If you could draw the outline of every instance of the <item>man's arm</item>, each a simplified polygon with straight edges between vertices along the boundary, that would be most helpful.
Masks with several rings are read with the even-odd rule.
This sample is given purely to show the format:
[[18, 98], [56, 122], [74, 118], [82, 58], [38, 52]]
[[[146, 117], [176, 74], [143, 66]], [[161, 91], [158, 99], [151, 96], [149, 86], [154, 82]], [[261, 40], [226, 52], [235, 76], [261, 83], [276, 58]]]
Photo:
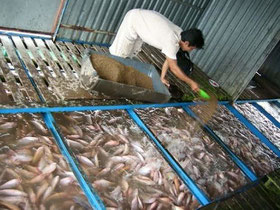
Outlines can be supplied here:
[[199, 87], [198, 84], [191, 79], [183, 73], [179, 66], [177, 65], [177, 61], [173, 59], [166, 57], [166, 61], [170, 69], [175, 75], [177, 77], [188, 84], [194, 92], [198, 92], [199, 91]]
[[168, 62], [166, 59], [162, 67], [161, 74], [161, 79], [162, 83], [164, 83], [168, 88], [170, 86], [169, 82], [165, 78], [169, 65], [168, 66]]

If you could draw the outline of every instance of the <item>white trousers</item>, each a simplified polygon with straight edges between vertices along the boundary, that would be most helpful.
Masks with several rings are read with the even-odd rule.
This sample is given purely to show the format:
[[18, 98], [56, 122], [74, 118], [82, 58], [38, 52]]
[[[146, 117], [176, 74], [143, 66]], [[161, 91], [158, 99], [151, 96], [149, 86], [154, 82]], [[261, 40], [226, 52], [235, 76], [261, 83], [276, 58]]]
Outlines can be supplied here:
[[132, 57], [137, 55], [141, 50], [141, 49], [143, 42], [134, 29], [133, 24], [133, 18], [131, 12], [129, 11], [125, 16], [120, 26], [116, 36], [112, 44], [109, 49], [110, 53], [113, 55], [125, 58], [128, 57]]

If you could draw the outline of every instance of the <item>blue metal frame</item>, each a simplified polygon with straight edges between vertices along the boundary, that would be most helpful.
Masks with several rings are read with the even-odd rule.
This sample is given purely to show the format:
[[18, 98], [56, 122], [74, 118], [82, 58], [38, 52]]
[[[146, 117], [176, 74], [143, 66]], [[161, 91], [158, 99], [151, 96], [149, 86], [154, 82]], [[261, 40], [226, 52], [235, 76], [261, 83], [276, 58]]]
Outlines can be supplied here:
[[51, 38], [52, 37], [49, 35], [47, 36], [50, 36], [50, 37], [46, 37], [38, 35], [34, 35], [21, 33], [19, 32], [20, 33], [13, 32], [15, 33], [11, 32], [0, 31], [0, 35], [5, 35], [10, 37], [11, 36], [16, 36], [23, 37], [34, 38], [34, 39], [36, 38], [46, 40], [50, 40]]
[[276, 102], [280, 99], [258, 99], [256, 100], [238, 100], [234, 102], [238, 104], [248, 103], [263, 102]]
[[206, 205], [210, 203], [210, 201], [203, 191], [202, 192], [195, 183], [187, 174], [181, 167], [169, 152], [164, 148], [160, 142], [152, 133], [143, 122], [135, 112], [131, 109], [127, 109], [127, 111], [130, 116], [135, 122], [150, 138], [155, 144], [160, 151], [162, 155], [167, 161], [177, 174], [188, 187], [193, 194], [198, 200], [202, 205]]
[[55, 41], [59, 28], [64, 14], [69, 2], [69, 0], [65, 0], [65, 2], [61, 13], [56, 27], [55, 31], [53, 35], [52, 40]]
[[[255, 173], [241, 160], [237, 157], [235, 153], [233, 153], [229, 147], [206, 125], [203, 125], [204, 130], [209, 133], [212, 138], [222, 147], [232, 160], [242, 171], [251, 181], [255, 181], [258, 179]], [[190, 108], [186, 106], [182, 106], [182, 107], [186, 113], [195, 119], [199, 121], [200, 121], [198, 117], [196, 115]]]
[[119, 110], [130, 109], [135, 109], [150, 108], [154, 108], [175, 107], [179, 107], [183, 105], [196, 105], [199, 103], [189, 102], [185, 102], [183, 103], [175, 103], [155, 104], [145, 104], [125, 105], [111, 105], [91, 106], [82, 106], [62, 107], [44, 107], [24, 108], [4, 108], [0, 109], [0, 113], [4, 114], [7, 113], [11, 114], [20, 113], [32, 113], [51, 112], [64, 112], [81, 111], [85, 111], [106, 110], [114, 110], [121, 109]]
[[21, 64], [25, 71], [25, 73], [29, 79], [37, 94], [41, 102], [44, 103], [46, 102], [42, 95], [41, 95], [39, 90], [34, 80], [31, 76], [28, 69], [25, 64], [23, 60], [22, 60], [20, 55], [18, 51], [15, 49], [16, 54]]
[[269, 140], [253, 125], [240, 113], [232, 106], [228, 104], [226, 106], [244, 125], [256, 136], [279, 157], [280, 157], [280, 150]]
[[93, 188], [89, 187], [83, 176], [80, 171], [72, 157], [64, 143], [61, 136], [57, 130], [57, 125], [56, 127], [55, 122], [51, 114], [52, 113], [42, 113], [43, 116], [47, 126], [52, 133], [55, 138], [56, 142], [60, 149], [62, 154], [63, 154], [73, 171], [81, 187], [89, 201], [89, 202], [94, 209], [102, 210], [106, 209], [105, 206]]

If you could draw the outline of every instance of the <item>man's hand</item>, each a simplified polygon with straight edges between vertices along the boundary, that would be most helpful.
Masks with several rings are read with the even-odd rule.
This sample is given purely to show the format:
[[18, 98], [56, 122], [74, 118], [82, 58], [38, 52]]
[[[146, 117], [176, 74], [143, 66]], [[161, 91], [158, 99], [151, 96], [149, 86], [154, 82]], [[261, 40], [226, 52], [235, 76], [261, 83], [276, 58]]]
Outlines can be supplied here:
[[197, 83], [193, 81], [190, 83], [190, 86], [192, 90], [193, 91], [197, 93], [199, 91], [199, 87]]
[[185, 82], [191, 87], [192, 91], [197, 92], [199, 91], [199, 87], [198, 84], [191, 79], [186, 75], [185, 75], [177, 64], [177, 61], [173, 59], [171, 59], [167, 57], [166, 56], [167, 64], [168, 64], [170, 69], [175, 75], [176, 76], [180, 79]]
[[168, 88], [170, 85], [169, 81], [164, 78], [161, 78], [162, 83], [166, 85]]

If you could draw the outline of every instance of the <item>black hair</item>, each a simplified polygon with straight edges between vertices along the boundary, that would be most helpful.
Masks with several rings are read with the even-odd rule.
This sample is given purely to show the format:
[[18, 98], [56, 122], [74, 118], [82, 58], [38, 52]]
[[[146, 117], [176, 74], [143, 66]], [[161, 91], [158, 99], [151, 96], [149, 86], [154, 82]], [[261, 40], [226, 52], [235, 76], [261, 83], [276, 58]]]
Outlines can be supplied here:
[[190, 45], [191, 46], [195, 46], [195, 47], [200, 49], [203, 48], [204, 42], [203, 34], [202, 34], [201, 30], [194, 28], [181, 32], [181, 40], [185, 42], [186, 41], [188, 41]]

